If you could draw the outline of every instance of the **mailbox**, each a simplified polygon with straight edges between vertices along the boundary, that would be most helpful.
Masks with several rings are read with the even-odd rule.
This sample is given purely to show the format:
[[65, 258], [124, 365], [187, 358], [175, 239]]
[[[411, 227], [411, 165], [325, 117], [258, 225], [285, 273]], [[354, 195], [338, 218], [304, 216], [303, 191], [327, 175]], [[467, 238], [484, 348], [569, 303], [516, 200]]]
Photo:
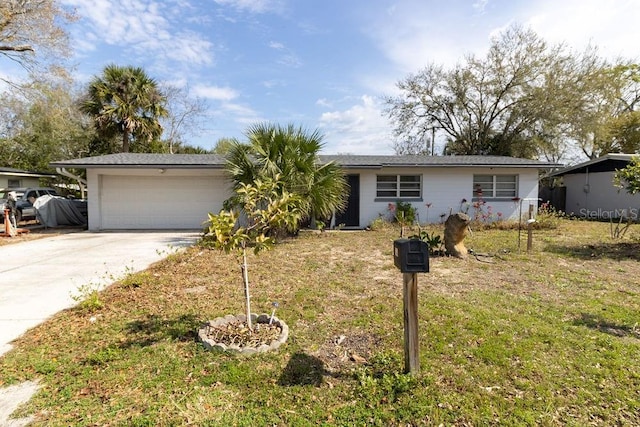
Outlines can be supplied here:
[[410, 273], [429, 272], [429, 247], [427, 243], [418, 239], [398, 239], [394, 241], [394, 265], [399, 268], [402, 273]]

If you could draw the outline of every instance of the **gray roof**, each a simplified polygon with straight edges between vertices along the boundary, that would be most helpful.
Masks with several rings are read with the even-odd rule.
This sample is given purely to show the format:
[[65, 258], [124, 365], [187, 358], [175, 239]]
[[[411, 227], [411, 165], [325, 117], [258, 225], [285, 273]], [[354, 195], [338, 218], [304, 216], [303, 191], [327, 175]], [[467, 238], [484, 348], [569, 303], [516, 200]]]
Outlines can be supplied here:
[[[499, 156], [404, 156], [346, 155], [321, 155], [320, 160], [324, 162], [333, 161], [343, 167], [351, 169], [394, 167], [475, 167], [479, 166], [492, 167], [547, 168], [554, 168], [561, 165], [536, 160]], [[176, 168], [222, 168], [226, 164], [223, 156], [212, 154], [165, 154], [143, 153], [118, 153], [108, 155], [52, 162], [52, 166], [59, 167], [92, 168], [96, 167], [105, 168], [155, 168], [161, 167]]]
[[21, 176], [38, 178], [43, 177], [55, 177], [56, 175], [54, 174], [38, 172], [28, 171], [17, 169], [5, 167], [0, 167], [0, 175], [17, 176]]
[[186, 168], [222, 168], [225, 164], [225, 160], [223, 156], [212, 154], [169, 154], [147, 153], [117, 153], [106, 155], [52, 162], [50, 166], [59, 167], [94, 168], [94, 167], [107, 168], [154, 168], [163, 167]]
[[497, 167], [553, 168], [561, 165], [535, 160], [502, 156], [457, 155], [453, 156], [435, 156], [413, 155], [396, 156], [392, 155], [387, 156], [331, 155], [324, 155], [319, 157], [325, 161], [332, 161], [346, 168], [370, 168], [393, 167], [474, 167], [478, 166]]
[[617, 169], [626, 167], [633, 157], [639, 156], [635, 154], [611, 153], [600, 157], [583, 162], [579, 164], [567, 167], [550, 174], [550, 176], [560, 176], [570, 174], [586, 173], [586, 171], [595, 172], [613, 171]]

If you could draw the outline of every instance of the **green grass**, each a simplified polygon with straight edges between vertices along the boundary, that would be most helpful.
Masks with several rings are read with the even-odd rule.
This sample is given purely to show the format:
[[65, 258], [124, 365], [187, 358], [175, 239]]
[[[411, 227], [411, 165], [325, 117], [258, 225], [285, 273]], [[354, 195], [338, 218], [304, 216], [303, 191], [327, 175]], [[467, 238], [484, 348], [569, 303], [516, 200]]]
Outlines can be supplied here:
[[610, 239], [609, 224], [562, 220], [556, 230], [535, 230], [533, 253], [526, 253], [526, 232], [518, 252], [517, 230], [482, 229], [467, 237], [466, 246], [489, 256], [476, 259], [431, 258], [431, 273], [419, 275], [420, 375], [403, 374], [402, 274], [393, 267], [392, 244], [399, 230], [387, 227], [369, 232], [346, 232], [300, 235], [259, 256], [249, 258], [253, 311], [270, 312], [273, 300], [280, 304], [277, 313], [290, 327], [289, 341], [276, 352], [247, 357], [206, 351], [195, 339], [197, 327], [208, 319], [243, 311], [243, 293], [238, 260], [232, 256], [195, 247], [167, 258], [146, 271], [129, 276], [101, 293], [102, 308], [66, 310], [18, 340], [13, 350], [0, 359], [3, 386], [37, 378], [43, 387], [16, 415], [35, 414], [35, 426], [90, 425], [136, 426], [377, 425], [640, 425], [640, 261], [637, 224], [623, 240]]

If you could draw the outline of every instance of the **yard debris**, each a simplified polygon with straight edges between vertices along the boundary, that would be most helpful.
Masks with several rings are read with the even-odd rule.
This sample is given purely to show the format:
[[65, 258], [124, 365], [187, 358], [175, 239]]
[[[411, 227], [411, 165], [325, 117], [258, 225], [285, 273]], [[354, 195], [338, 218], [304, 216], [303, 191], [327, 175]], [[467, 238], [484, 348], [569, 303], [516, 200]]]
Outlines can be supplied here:
[[324, 362], [325, 368], [328, 372], [337, 372], [344, 368], [351, 368], [354, 364], [369, 364], [368, 359], [378, 351], [378, 347], [381, 341], [380, 337], [374, 334], [360, 333], [359, 334], [347, 335], [342, 334], [332, 337], [323, 344], [314, 355]]
[[258, 347], [262, 345], [268, 345], [279, 338], [282, 329], [278, 324], [258, 323], [254, 325], [254, 330], [251, 331], [246, 321], [235, 320], [235, 321], [220, 325], [207, 324], [205, 327], [207, 337], [215, 342], [224, 344], [228, 346], [234, 345], [241, 348], [246, 347]]
[[350, 357], [351, 360], [357, 363], [362, 364], [366, 364], [368, 360], [360, 356], [356, 353], [352, 353]]

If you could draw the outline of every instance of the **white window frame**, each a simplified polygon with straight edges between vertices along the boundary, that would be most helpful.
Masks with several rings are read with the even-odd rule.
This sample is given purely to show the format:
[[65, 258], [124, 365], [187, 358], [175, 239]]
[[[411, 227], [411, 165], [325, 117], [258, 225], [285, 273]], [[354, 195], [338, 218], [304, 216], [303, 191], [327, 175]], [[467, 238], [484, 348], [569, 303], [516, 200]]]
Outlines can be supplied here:
[[[473, 199], [479, 199], [510, 200], [518, 197], [519, 174], [473, 174]], [[480, 187], [481, 192], [477, 191]]]
[[420, 200], [422, 197], [422, 174], [416, 174], [411, 175], [407, 174], [381, 174], [376, 176], [376, 199], [395, 200]]

